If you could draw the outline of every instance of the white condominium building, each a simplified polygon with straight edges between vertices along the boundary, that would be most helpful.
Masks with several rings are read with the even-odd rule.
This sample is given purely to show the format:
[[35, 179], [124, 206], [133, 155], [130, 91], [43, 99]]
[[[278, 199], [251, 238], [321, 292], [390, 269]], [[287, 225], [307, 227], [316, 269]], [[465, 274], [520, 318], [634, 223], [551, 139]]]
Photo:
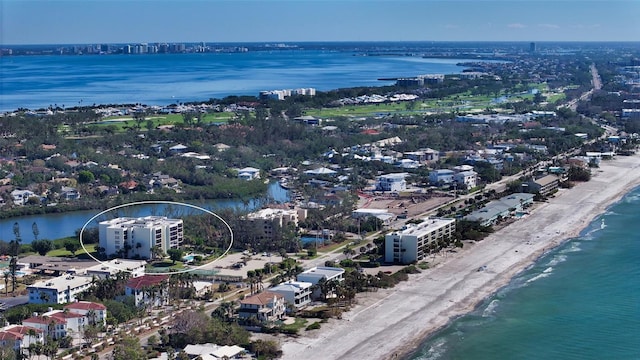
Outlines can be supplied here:
[[170, 219], [166, 217], [156, 216], [148, 216], [146, 217], [135, 218], [123, 217], [101, 222], [99, 224], [99, 242], [101, 247], [104, 248], [107, 256], [115, 255], [121, 257], [127, 258], [138, 257], [144, 259], [152, 259], [152, 248], [156, 247], [160, 249], [165, 253], [170, 249], [177, 248], [183, 242], [183, 221], [180, 219]]
[[421, 260], [427, 256], [429, 252], [429, 245], [441, 239], [445, 239], [452, 236], [455, 231], [455, 219], [433, 218], [427, 218], [421, 223], [416, 225], [412, 224], [402, 231], [390, 233], [385, 236], [385, 262], [406, 264]]

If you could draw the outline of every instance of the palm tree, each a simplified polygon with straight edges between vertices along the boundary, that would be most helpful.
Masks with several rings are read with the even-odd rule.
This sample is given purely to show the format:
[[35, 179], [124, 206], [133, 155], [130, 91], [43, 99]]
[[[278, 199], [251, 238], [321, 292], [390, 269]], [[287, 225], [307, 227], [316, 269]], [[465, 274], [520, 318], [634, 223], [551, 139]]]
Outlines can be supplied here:
[[4, 272], [5, 291], [5, 295], [8, 295], [8, 284], [10, 276], [10, 273], [8, 272]]

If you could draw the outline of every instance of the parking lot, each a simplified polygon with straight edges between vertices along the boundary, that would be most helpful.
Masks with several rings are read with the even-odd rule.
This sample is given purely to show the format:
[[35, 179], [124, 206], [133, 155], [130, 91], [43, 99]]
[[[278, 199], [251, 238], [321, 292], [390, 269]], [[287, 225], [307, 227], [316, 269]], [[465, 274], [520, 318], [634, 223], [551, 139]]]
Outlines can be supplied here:
[[[253, 254], [231, 253], [220, 259], [205, 267], [205, 269], [212, 269], [218, 271], [220, 275], [242, 276], [245, 279], [249, 270], [263, 269], [266, 263], [270, 262], [273, 263], [278, 263], [282, 261], [282, 257], [278, 254], [272, 253], [268, 254], [262, 253]], [[238, 266], [237, 264], [241, 264], [246, 260], [246, 265], [242, 266]]]

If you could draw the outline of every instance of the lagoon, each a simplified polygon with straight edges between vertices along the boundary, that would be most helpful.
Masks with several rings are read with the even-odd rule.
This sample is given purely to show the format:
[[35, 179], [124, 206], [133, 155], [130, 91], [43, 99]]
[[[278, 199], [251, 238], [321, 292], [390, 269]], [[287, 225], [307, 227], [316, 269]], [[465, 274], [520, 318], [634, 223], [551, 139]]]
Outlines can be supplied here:
[[[13, 229], [16, 222], [19, 227], [22, 243], [30, 243], [35, 239], [32, 229], [33, 223], [37, 224], [39, 234], [38, 238], [52, 240], [71, 236], [75, 236], [75, 232], [83, 227], [85, 223], [98, 213], [107, 209], [97, 210], [79, 211], [26, 216], [0, 220], [0, 239], [7, 242], [15, 239]], [[255, 198], [247, 202], [231, 199], [198, 201], [194, 200], [185, 202], [214, 212], [223, 209], [238, 209], [244, 211], [251, 211], [262, 205], [261, 199]], [[119, 209], [120, 216], [145, 216], [166, 210], [166, 206], [148, 205]], [[268, 187], [267, 195], [276, 202], [284, 202], [289, 201], [289, 193], [273, 181]], [[176, 211], [199, 212], [188, 207], [182, 207]]]

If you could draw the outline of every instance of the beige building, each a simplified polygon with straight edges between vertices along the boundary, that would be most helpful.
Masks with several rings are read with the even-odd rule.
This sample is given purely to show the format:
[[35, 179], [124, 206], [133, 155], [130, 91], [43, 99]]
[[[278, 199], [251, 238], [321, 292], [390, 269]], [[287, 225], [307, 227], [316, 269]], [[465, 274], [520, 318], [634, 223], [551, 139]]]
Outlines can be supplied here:
[[241, 301], [238, 316], [242, 319], [248, 319], [254, 317], [261, 322], [278, 320], [283, 318], [286, 310], [285, 299], [283, 295], [269, 291], [263, 291], [263, 292], [247, 297]]
[[263, 239], [272, 239], [274, 236], [274, 230], [277, 226], [281, 228], [291, 224], [297, 228], [299, 221], [303, 221], [306, 219], [307, 209], [286, 209], [266, 208], [247, 215], [246, 220], [251, 223], [260, 235], [258, 236]]
[[402, 231], [389, 233], [385, 237], [385, 262], [406, 264], [422, 260], [429, 254], [429, 247], [432, 243], [436, 243], [441, 239], [452, 237], [455, 231], [455, 219], [437, 218], [426, 218], [419, 224], [409, 224]]

